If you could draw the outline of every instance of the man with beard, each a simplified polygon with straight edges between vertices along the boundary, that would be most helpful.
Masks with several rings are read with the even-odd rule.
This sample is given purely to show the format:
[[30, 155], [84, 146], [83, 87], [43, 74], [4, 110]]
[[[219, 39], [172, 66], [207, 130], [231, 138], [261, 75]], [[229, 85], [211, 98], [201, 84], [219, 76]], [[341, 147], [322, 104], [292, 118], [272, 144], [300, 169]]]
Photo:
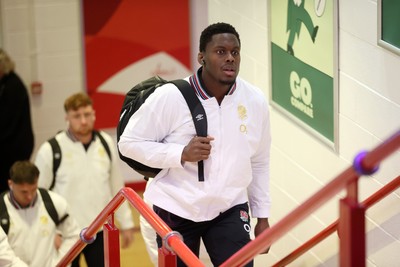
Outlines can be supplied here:
[[[68, 129], [57, 134], [55, 138], [60, 147], [61, 162], [53, 178], [53, 151], [49, 142], [43, 143], [37, 153], [36, 162], [41, 174], [39, 181], [39, 186], [55, 191], [66, 198], [70, 206], [72, 214], [82, 228], [87, 227], [105, 207], [124, 185], [124, 180], [121, 174], [118, 163], [118, 156], [113, 140], [109, 134], [94, 129], [95, 115], [91, 99], [85, 93], [76, 93], [66, 99], [64, 105]], [[132, 214], [127, 203], [124, 203], [116, 213], [116, 218], [121, 227], [122, 243], [123, 248], [129, 246], [133, 239], [133, 221]], [[99, 267], [104, 266], [103, 232], [101, 230], [93, 243], [86, 246], [83, 251], [88, 267]], [[79, 266], [79, 256], [73, 261], [72, 266]]]

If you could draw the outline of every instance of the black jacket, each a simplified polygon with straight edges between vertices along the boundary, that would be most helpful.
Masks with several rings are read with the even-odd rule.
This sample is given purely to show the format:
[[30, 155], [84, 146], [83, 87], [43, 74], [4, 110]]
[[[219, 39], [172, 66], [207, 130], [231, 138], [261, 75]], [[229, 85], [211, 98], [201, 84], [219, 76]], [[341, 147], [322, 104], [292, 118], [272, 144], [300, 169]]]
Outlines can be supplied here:
[[18, 160], [29, 160], [33, 151], [34, 143], [34, 138], [31, 119], [30, 103], [27, 89], [17, 74], [11, 71], [9, 74], [2, 77], [0, 81], [0, 190], [1, 192], [8, 189], [7, 181], [9, 177], [9, 170], [12, 164]]

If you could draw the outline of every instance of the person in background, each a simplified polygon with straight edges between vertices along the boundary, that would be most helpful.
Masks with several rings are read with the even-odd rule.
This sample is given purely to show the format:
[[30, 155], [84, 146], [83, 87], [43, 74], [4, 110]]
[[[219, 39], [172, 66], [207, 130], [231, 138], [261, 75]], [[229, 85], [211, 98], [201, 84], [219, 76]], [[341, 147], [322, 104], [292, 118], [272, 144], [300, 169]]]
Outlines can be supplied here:
[[[39, 171], [37, 167], [29, 161], [17, 161], [12, 166], [10, 170], [10, 178], [8, 182], [10, 190], [2, 194], [3, 199], [9, 216], [9, 228], [7, 234], [9, 243], [16, 256], [30, 267], [54, 267], [69, 250], [79, 238], [80, 230], [77, 223], [73, 217], [69, 215], [69, 209], [68, 204], [64, 198], [54, 192], [48, 191], [49, 196], [58, 215], [59, 223], [60, 224], [56, 225], [44, 204], [44, 199], [38, 189]], [[57, 248], [55, 244], [55, 238], [58, 234], [62, 236], [62, 244]], [[2, 228], [4, 222], [2, 218]]]
[[[175, 231], [181, 234], [186, 245], [199, 257], [200, 240], [202, 240], [214, 266], [219, 266], [250, 241], [250, 224], [249, 205], [252, 217], [258, 218], [254, 231], [256, 237], [269, 227], [270, 205], [269, 182], [269, 169], [271, 140], [268, 102], [260, 89], [238, 77], [241, 45], [239, 35], [232, 25], [225, 23], [216, 23], [208, 26], [201, 34], [198, 57], [198, 61], [201, 66], [196, 73], [186, 78], [199, 98], [205, 109], [208, 125], [208, 137], [197, 137], [189, 109], [180, 91], [171, 83], [164, 85], [149, 96], [137, 112], [132, 115], [118, 143], [120, 151], [123, 155], [149, 166], [162, 169], [145, 190], [143, 198], [153, 204], [154, 211]], [[198, 178], [197, 162], [204, 160], [204, 181]], [[158, 248], [162, 246], [162, 239], [157, 235]], [[179, 257], [177, 266], [186, 266]], [[253, 266], [252, 260], [245, 266]]]
[[0, 266], [5, 267], [28, 267], [28, 265], [27, 265], [16, 256], [14, 252], [11, 248], [9, 244], [7, 236], [3, 229], [3, 228], [0, 227]]
[[8, 191], [8, 177], [10, 168], [15, 161], [20, 160], [29, 160], [32, 154], [34, 145], [34, 137], [32, 127], [31, 118], [30, 103], [27, 89], [21, 79], [14, 71], [15, 64], [4, 50], [0, 48], [0, 129], [0, 192]]
[[[81, 228], [88, 227], [125, 184], [119, 167], [118, 156], [114, 142], [110, 135], [102, 131], [94, 130], [95, 114], [91, 98], [84, 93], [80, 92], [72, 95], [65, 100], [64, 105], [68, 129], [59, 133], [55, 137], [61, 149], [61, 162], [54, 178], [53, 175], [53, 153], [49, 142], [42, 143], [38, 151], [35, 162], [41, 172], [40, 187], [50, 188], [66, 198], [71, 208], [71, 214], [76, 217]], [[134, 226], [132, 214], [127, 203], [123, 203], [116, 212], [116, 218], [121, 227], [122, 243], [122, 248], [128, 247], [133, 240]], [[86, 246], [83, 251], [88, 267], [99, 267], [104, 266], [103, 232], [101, 229], [93, 243]], [[73, 261], [72, 266], [79, 266], [79, 256]], [[107, 144], [107, 148], [102, 143], [101, 136]], [[112, 154], [108, 155], [108, 148]], [[54, 181], [54, 187], [51, 186]]]
[[[139, 217], [140, 229], [146, 248], [147, 252], [149, 256], [150, 260], [154, 265], [156, 267], [158, 266], [158, 248], [157, 244], [156, 239], [157, 234], [155, 230], [145, 218], [140, 214]], [[153, 180], [155, 178], [147, 177], [146, 176], [147, 181], [146, 184], [146, 188], [148, 188], [150, 184]], [[153, 207], [152, 203], [148, 200], [149, 199], [143, 198], [144, 202], [151, 208], [153, 208]]]

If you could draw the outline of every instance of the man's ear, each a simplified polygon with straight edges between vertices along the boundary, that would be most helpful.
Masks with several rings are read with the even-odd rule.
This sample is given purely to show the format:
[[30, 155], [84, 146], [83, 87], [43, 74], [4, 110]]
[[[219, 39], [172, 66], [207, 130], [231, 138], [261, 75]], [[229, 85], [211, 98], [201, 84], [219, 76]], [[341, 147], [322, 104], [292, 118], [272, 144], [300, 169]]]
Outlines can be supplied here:
[[204, 65], [204, 57], [202, 53], [198, 53], [197, 59], [199, 64], [202, 65]]
[[8, 185], [11, 190], [12, 190], [12, 186], [13, 184], [12, 180], [8, 179]]

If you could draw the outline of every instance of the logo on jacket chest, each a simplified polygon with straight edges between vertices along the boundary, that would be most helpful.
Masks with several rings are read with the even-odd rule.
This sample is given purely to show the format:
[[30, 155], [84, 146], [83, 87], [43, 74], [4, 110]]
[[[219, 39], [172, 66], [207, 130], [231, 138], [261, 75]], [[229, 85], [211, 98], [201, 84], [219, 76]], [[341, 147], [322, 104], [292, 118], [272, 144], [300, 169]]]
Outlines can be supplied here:
[[247, 118], [247, 110], [245, 106], [241, 104], [239, 104], [237, 108], [238, 117], [242, 122], [239, 129], [240, 131], [241, 132], [246, 134], [247, 132], [246, 120]]

